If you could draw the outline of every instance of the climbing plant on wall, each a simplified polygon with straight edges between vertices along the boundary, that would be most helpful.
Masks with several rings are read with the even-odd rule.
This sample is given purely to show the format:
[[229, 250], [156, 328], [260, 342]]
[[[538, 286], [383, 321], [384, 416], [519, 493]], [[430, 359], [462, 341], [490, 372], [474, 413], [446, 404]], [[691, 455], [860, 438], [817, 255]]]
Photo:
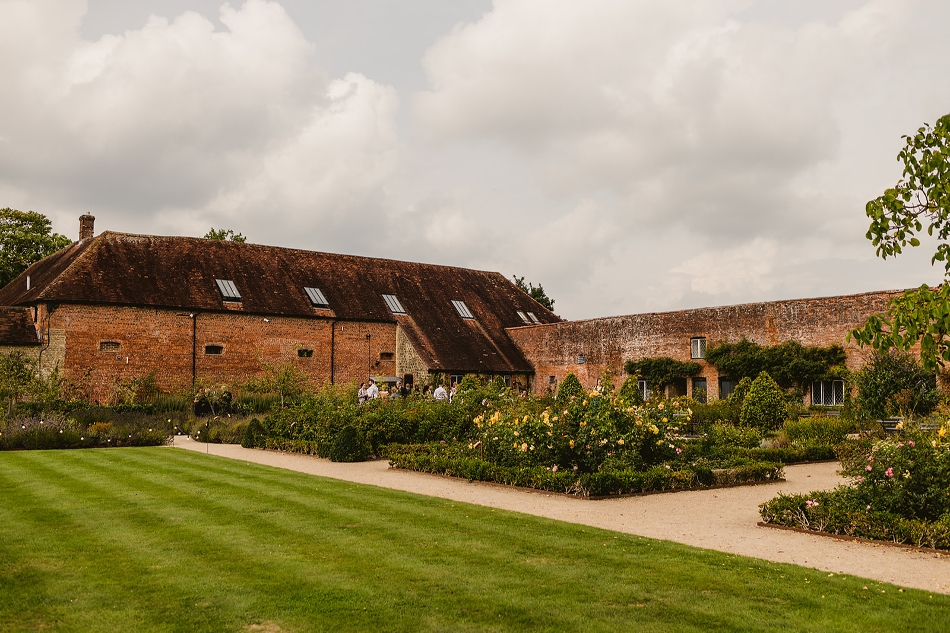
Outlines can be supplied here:
[[659, 357], [626, 362], [624, 368], [627, 373], [649, 381], [651, 389], [655, 391], [660, 391], [679, 380], [695, 375], [701, 371], [700, 363], [679, 361], [668, 357]]
[[752, 341], [744, 339], [736, 343], [723, 343], [706, 350], [706, 361], [715, 366], [719, 374], [737, 381], [747, 377], [754, 380], [762, 371], [766, 372], [784, 389], [794, 388], [802, 390], [815, 381], [845, 376], [845, 352], [839, 344], [826, 347], [807, 347], [795, 341], [788, 341], [772, 346], [762, 346]]

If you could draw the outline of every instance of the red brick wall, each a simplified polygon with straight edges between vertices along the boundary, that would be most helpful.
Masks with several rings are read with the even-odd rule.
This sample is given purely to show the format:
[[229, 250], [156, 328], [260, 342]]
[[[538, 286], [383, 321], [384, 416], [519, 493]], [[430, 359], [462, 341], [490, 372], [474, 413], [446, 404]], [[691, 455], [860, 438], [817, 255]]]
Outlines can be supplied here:
[[[735, 342], [745, 338], [764, 345], [771, 345], [792, 339], [809, 346], [826, 346], [837, 343], [845, 347], [849, 369], [858, 369], [863, 361], [863, 352], [854, 345], [844, 343], [847, 332], [863, 323], [870, 314], [883, 311], [888, 300], [898, 295], [898, 290], [837, 297], [793, 300], [614, 317], [508, 329], [509, 334], [535, 367], [534, 389], [539, 391], [547, 389], [550, 376], [555, 376], [558, 383], [570, 372], [574, 372], [586, 387], [592, 388], [606, 366], [611, 369], [618, 387], [624, 376], [622, 369], [624, 361], [666, 356], [683, 361], [690, 361], [690, 338], [706, 336], [708, 348], [723, 342]], [[718, 397], [718, 375], [714, 367], [700, 360], [703, 369], [699, 376], [706, 377], [709, 397]], [[586, 363], [577, 364], [579, 354], [584, 354]]]
[[[266, 317], [230, 312], [226, 313], [195, 313], [195, 368], [198, 379], [234, 383], [260, 371], [261, 361], [276, 363], [294, 360], [315, 383], [330, 382], [341, 383], [364, 380], [370, 375], [395, 374], [395, 360], [380, 360], [380, 352], [395, 352], [396, 324], [376, 323], [334, 322], [330, 319]], [[61, 369], [67, 377], [89, 384], [94, 400], [107, 401], [116, 380], [142, 377], [155, 370], [159, 386], [169, 390], [190, 389], [192, 378], [192, 320], [187, 311], [128, 307], [61, 305], [50, 314], [49, 328], [65, 330], [65, 351]], [[115, 341], [121, 345], [118, 351], [99, 351], [102, 341]], [[205, 345], [220, 345], [224, 349], [221, 355], [205, 355]], [[313, 357], [299, 358], [299, 348], [313, 349]], [[334, 361], [331, 373], [331, 337]]]

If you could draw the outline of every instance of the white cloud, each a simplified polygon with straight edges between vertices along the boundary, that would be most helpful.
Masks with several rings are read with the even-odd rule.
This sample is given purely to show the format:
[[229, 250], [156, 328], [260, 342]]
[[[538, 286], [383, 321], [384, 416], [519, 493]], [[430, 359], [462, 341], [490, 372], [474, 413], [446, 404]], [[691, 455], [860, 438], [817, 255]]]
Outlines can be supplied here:
[[[950, 65], [950, 43], [936, 35], [935, 21], [950, 16], [942, 4], [872, 0], [831, 20], [806, 20], [794, 26], [742, 18], [753, 2], [609, 2], [587, 3], [529, 0], [496, 0], [494, 11], [478, 22], [460, 27], [430, 47], [424, 61], [432, 89], [415, 97], [414, 109], [421, 135], [436, 147], [492, 142], [525, 156], [525, 174], [546, 197], [550, 216], [541, 231], [578, 235], [565, 224], [578, 200], [596, 198], [612, 229], [605, 240], [592, 244], [572, 239], [572, 252], [561, 261], [538, 266], [538, 275], [551, 274], [572, 293], [593, 283], [594, 270], [632, 268], [623, 304], [628, 312], [657, 304], [657, 286], [642, 284], [643, 276], [668, 278], [665, 306], [777, 298], [776, 293], [873, 290], [876, 282], [870, 274], [855, 288], [853, 275], [835, 277], [831, 263], [843, 254], [867, 262], [873, 252], [864, 242], [863, 203], [884, 187], [856, 170], [856, 162], [867, 162], [867, 145], [855, 152], [855, 136], [874, 138], [875, 161], [892, 161], [894, 140], [878, 132], [882, 122], [914, 120], [925, 112], [923, 101], [902, 90], [903, 103], [856, 102], [856, 95], [871, 91], [882, 81], [913, 69], [913, 76], [941, 77]], [[810, 262], [828, 261], [831, 283], [801, 275]], [[576, 307], [580, 314], [594, 315], [605, 299]], [[866, 124], [858, 129], [850, 120], [857, 116]], [[950, 86], [937, 91], [950, 98]]]
[[[492, 269], [542, 283], [566, 318], [916, 285], [931, 274], [924, 252], [881, 263], [865, 239], [864, 203], [896, 180], [900, 136], [946, 112], [950, 96], [950, 40], [943, 34], [950, 6], [939, 1], [851, 0], [845, 3], [708, 0], [652, 1], [496, 0], [491, 12], [436, 39], [421, 60], [430, 88], [420, 93], [379, 83], [369, 73], [325, 73], [315, 51], [330, 50], [333, 40], [310, 41], [278, 3], [259, 0], [221, 7], [217, 22], [196, 12], [152, 18], [90, 41], [79, 36], [87, 5], [79, 0], [5, 0], [0, 7], [0, 195], [0, 206], [31, 208], [51, 215], [59, 230], [73, 234], [76, 216], [87, 210], [98, 216], [98, 228], [197, 235], [213, 225], [241, 230], [254, 241]], [[400, 103], [409, 103], [411, 130], [400, 116]], [[375, 57], [386, 60], [388, 43], [380, 43]]]
[[[238, 8], [223, 4], [220, 11], [221, 30], [199, 13], [186, 12], [171, 20], [153, 15], [142, 28], [88, 42], [77, 37], [78, 19], [84, 3], [73, 3], [65, 14], [59, 4], [23, 3], [0, 19], [11, 30], [56, 31], [63, 40], [47, 49], [28, 50], [24, 66], [3, 66], [3, 82], [19, 86], [7, 103], [3, 126], [4, 150], [0, 156], [0, 179], [41, 194], [33, 197], [49, 206], [88, 207], [113, 218], [106, 226], [172, 232], [204, 232], [211, 222], [229, 221], [244, 232], [286, 243], [286, 230], [311, 229], [318, 220], [342, 225], [349, 213], [367, 208], [393, 172], [398, 144], [393, 126], [399, 100], [395, 90], [355, 74], [331, 81], [313, 64], [312, 46], [278, 3], [250, 0]], [[0, 50], [0, 57], [11, 57], [16, 40]]]

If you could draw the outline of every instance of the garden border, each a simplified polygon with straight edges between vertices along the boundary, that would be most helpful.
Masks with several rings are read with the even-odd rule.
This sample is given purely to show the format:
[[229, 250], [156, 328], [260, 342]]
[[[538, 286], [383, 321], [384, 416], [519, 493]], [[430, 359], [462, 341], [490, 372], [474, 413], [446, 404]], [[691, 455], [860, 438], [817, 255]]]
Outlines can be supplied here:
[[458, 481], [533, 493], [558, 496], [585, 501], [597, 501], [637, 497], [684, 492], [692, 492], [733, 488], [749, 487], [787, 481], [784, 477], [780, 479], [766, 480], [756, 482], [670, 490], [657, 490], [642, 492], [600, 496], [585, 496], [574, 494], [557, 492], [543, 489], [523, 487], [489, 481], [471, 479], [443, 474], [389, 466], [389, 470], [438, 477]]
[[867, 544], [872, 545], [877, 545], [900, 548], [926, 554], [933, 554], [941, 556], [950, 557], [950, 550], [944, 550], [933, 548], [923, 547], [890, 541], [878, 540], [814, 530], [759, 521], [756, 526], [761, 527], [777, 529], [824, 537], [829, 537], [841, 540]]

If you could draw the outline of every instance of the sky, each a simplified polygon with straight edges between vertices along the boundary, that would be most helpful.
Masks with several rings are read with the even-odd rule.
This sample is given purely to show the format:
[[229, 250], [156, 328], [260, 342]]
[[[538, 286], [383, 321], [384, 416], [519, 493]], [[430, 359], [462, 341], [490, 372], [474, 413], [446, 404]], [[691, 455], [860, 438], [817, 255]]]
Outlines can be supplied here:
[[234, 229], [255, 243], [494, 270], [543, 286], [562, 318], [574, 319], [911, 287], [940, 281], [942, 270], [931, 266], [932, 243], [882, 262], [866, 237], [865, 203], [899, 181], [902, 137], [950, 112], [950, 3], [939, 0], [494, 0], [246, 0], [0, 0], [0, 206], [44, 213], [57, 231], [76, 239], [80, 214], [96, 215], [96, 231], [202, 236], [212, 227]]

